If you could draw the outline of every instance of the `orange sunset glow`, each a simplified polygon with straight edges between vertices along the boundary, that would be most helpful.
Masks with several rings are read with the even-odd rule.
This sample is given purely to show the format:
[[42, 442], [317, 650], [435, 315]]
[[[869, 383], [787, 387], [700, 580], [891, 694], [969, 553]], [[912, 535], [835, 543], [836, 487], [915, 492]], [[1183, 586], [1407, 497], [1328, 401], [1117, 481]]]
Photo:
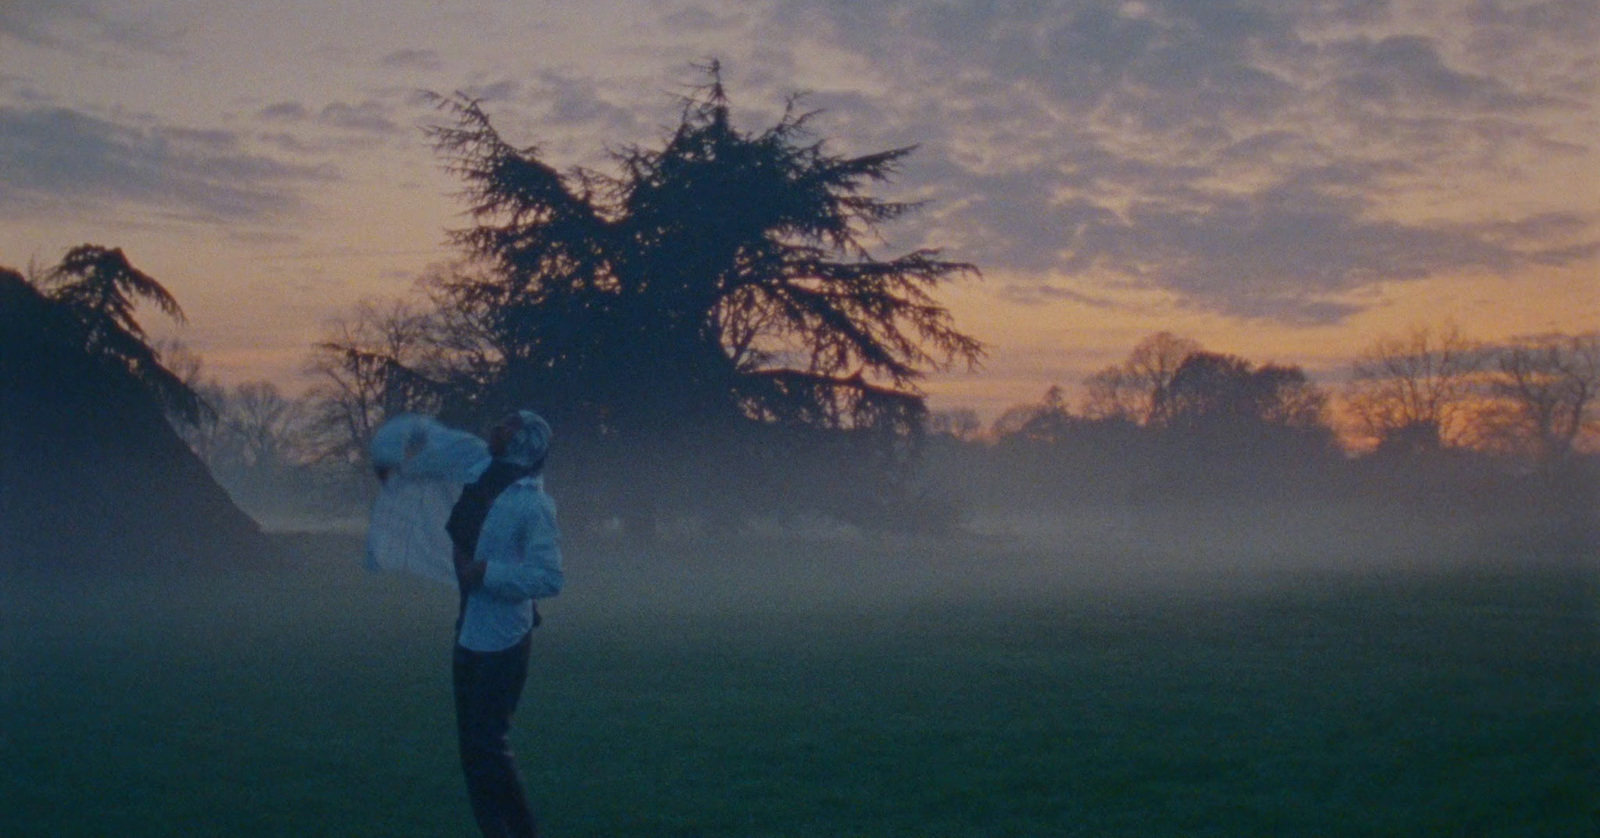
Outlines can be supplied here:
[[987, 3], [600, 3], [567, 9], [484, 2], [390, 4], [377, 16], [308, 3], [206, 5], [31, 1], [0, 9], [0, 265], [46, 265], [84, 241], [120, 247], [183, 302], [188, 325], [151, 324], [201, 354], [209, 374], [227, 383], [266, 379], [297, 392], [308, 348], [358, 300], [404, 297], [427, 267], [452, 259], [445, 232], [465, 224], [454, 183], [422, 132], [439, 117], [418, 91], [462, 91], [480, 100], [506, 136], [566, 165], [607, 166], [606, 149], [658, 139], [704, 58], [721, 58], [737, 115], [753, 127], [771, 124], [789, 93], [805, 92], [816, 135], [842, 153], [919, 146], [881, 196], [927, 200], [922, 212], [884, 231], [883, 254], [928, 245], [981, 268], [984, 278], [943, 287], [940, 300], [989, 351], [982, 370], [937, 373], [924, 382], [933, 409], [971, 408], [988, 417], [1117, 361], [1143, 336], [1164, 329], [1253, 360], [1298, 364], [1326, 385], [1340, 382], [1350, 359], [1379, 336], [1447, 320], [1481, 341], [1600, 327], [1600, 49], [1600, 19], [1591, 3], [1066, 3], [1016, 9]]

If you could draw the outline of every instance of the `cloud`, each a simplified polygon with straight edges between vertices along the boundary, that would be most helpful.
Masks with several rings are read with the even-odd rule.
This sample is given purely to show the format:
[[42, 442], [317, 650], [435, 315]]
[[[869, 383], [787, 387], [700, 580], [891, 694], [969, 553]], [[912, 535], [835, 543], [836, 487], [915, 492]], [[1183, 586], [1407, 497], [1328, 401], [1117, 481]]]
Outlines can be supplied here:
[[264, 120], [278, 122], [297, 122], [306, 120], [310, 118], [310, 112], [304, 104], [297, 102], [279, 102], [261, 109], [257, 115]]
[[443, 62], [439, 54], [433, 50], [408, 48], [394, 51], [382, 56], [379, 61], [380, 66], [387, 68], [433, 72], [443, 69]]
[[266, 106], [257, 112], [257, 117], [264, 121], [276, 123], [307, 123], [322, 127], [373, 134], [397, 134], [405, 130], [395, 122], [391, 115], [394, 109], [389, 105], [374, 99], [369, 99], [359, 103], [334, 102], [315, 110], [301, 102], [285, 101]]
[[640, 92], [614, 80], [593, 79], [545, 69], [526, 81], [498, 78], [480, 81], [460, 87], [460, 93], [483, 104], [497, 130], [513, 145], [537, 145], [548, 160], [559, 165], [603, 166], [611, 160], [605, 150], [648, 138], [645, 116], [648, 112], [633, 100]]
[[556, 127], [580, 126], [594, 129], [602, 137], [626, 136], [638, 130], [640, 124], [635, 109], [614, 103], [607, 91], [599, 84], [593, 81], [551, 71], [539, 73], [535, 88], [528, 94], [533, 101], [543, 106], [543, 120]]
[[61, 28], [74, 22], [93, 21], [99, 17], [98, 4], [89, 0], [9, 0], [0, 4], [0, 36], [8, 36], [27, 43], [45, 46], [60, 46], [62, 42]]
[[32, 80], [19, 76], [0, 73], [0, 101], [8, 100], [38, 106], [53, 101], [53, 96], [37, 88]]
[[662, 25], [669, 29], [702, 37], [709, 32], [733, 30], [745, 23], [745, 16], [737, 9], [717, 9], [701, 4], [691, 3], [681, 8], [670, 12], [662, 19]]
[[135, 15], [102, 0], [6, 0], [0, 3], [0, 43], [9, 37], [28, 44], [80, 54], [108, 47], [131, 51], [171, 55], [177, 52], [176, 44], [182, 33], [154, 13]]
[[[761, 5], [695, 0], [666, 7], [653, 33], [672, 39], [694, 32], [725, 41], [727, 77], [743, 126], [769, 125], [783, 93], [810, 86], [825, 113], [813, 125], [834, 151], [857, 153], [918, 144], [892, 189], [894, 197], [931, 200], [924, 212], [886, 232], [896, 241], [933, 246], [992, 271], [1038, 276], [1041, 293], [1017, 299], [1094, 298], [1095, 283], [1167, 292], [1187, 307], [1295, 323], [1335, 322], [1380, 299], [1372, 290], [1424, 278], [1591, 260], [1599, 240], [1593, 207], [1562, 205], [1557, 195], [1508, 205], [1488, 185], [1509, 176], [1547, 178], [1555, 160], [1591, 162], [1596, 151], [1570, 129], [1596, 117], [1593, 40], [1600, 26], [1583, 13], [1595, 0], [1430, 5], [1410, 0], [1130, 0], [1113, 4], [1095, 1], [948, 0], [944, 2], [807, 0]], [[460, 89], [485, 103], [508, 142], [538, 144], [554, 163], [606, 166], [604, 147], [651, 141], [674, 116], [670, 83], [693, 77], [678, 57], [691, 47], [672, 41], [653, 56], [674, 55], [667, 77], [546, 67], [528, 77], [486, 71]], [[288, 153], [404, 134], [412, 105], [381, 98], [328, 104], [284, 100], [257, 113], [273, 133], [261, 137]], [[441, 55], [409, 47], [388, 52], [378, 63], [390, 69], [437, 71]]]
[[1415, 113], [1420, 109], [1483, 115], [1506, 111], [1522, 111], [1555, 103], [1551, 97], [1541, 94], [1517, 91], [1504, 81], [1483, 75], [1459, 71], [1448, 66], [1439, 53], [1435, 39], [1412, 35], [1377, 39], [1358, 38], [1334, 45], [1336, 63], [1343, 69], [1332, 85], [1340, 98], [1353, 107], [1392, 109], [1405, 113]]
[[[1341, 163], [1281, 171], [1278, 180], [1253, 189], [1196, 186], [1203, 179], [1172, 174], [1164, 190], [1157, 170], [1140, 173], [1114, 158], [1107, 158], [1084, 179], [1137, 185], [1130, 199], [1118, 200], [1115, 192], [1078, 187], [1055, 189], [1049, 172], [1037, 169], [1005, 176], [950, 176], [948, 191], [985, 196], [941, 211], [928, 234], [932, 240], [952, 242], [958, 254], [976, 253], [980, 265], [1012, 267], [1044, 277], [1055, 274], [1117, 283], [1174, 293], [1186, 306], [1246, 318], [1265, 318], [1301, 325], [1337, 322], [1362, 310], [1365, 290], [1383, 283], [1420, 279], [1453, 272], [1508, 272], [1534, 264], [1573, 264], [1600, 251], [1590, 218], [1575, 212], [1548, 213], [1502, 222], [1404, 222], [1382, 217], [1374, 211], [1392, 167]], [[1011, 289], [1007, 296], [1019, 301], [1084, 300], [1045, 286], [1037, 295]], [[1262, 146], [1276, 154], [1275, 141]]]
[[354, 105], [340, 102], [327, 105], [316, 115], [316, 120], [319, 124], [347, 130], [380, 134], [395, 134], [403, 129], [389, 117], [390, 110], [388, 106], [373, 100], [368, 100]]
[[295, 211], [300, 206], [296, 189], [303, 184], [335, 180], [339, 175], [329, 167], [296, 164], [247, 151], [231, 132], [168, 126], [150, 127], [127, 125], [68, 108], [32, 108], [0, 107], [0, 204], [0, 213], [38, 212], [65, 205], [132, 204], [163, 212], [216, 222], [261, 220]]
[[1591, 90], [1595, 82], [1593, 55], [1595, 43], [1600, 42], [1600, 12], [1594, 0], [1537, 0], [1523, 3], [1480, 2], [1464, 5], [1462, 12], [1471, 28], [1467, 44], [1477, 60], [1499, 66], [1511, 67], [1533, 65], [1541, 67], [1548, 73], [1553, 68], [1574, 69], [1586, 73]]
[[1123, 306], [1117, 302], [1101, 296], [1092, 295], [1057, 285], [1046, 283], [1020, 283], [1012, 282], [1005, 285], [1001, 291], [1001, 296], [1014, 302], [1029, 304], [1064, 302], [1102, 310], [1116, 309]]
[[[1072, 277], [1075, 289], [1095, 279], [1172, 292], [1188, 307], [1295, 323], [1337, 322], [1375, 300], [1370, 291], [1387, 283], [1591, 259], [1600, 245], [1593, 206], [1551, 206], [1510, 213], [1487, 184], [1495, 177], [1539, 175], [1552, 159], [1593, 160], [1596, 151], [1560, 128], [1594, 120], [1600, 77], [1593, 45], [1600, 28], [1594, 0], [1438, 5], [1379, 0], [1281, 2], [1141, 0], [1112, 4], [1082, 0], [1045, 4], [960, 0], [939, 3], [802, 0], [771, 9], [766, 40], [785, 32], [795, 52], [819, 43], [866, 61], [875, 88], [823, 94], [847, 105], [838, 122], [854, 135], [922, 145], [905, 169], [904, 186], [936, 200], [916, 234], [984, 267]], [[1449, 204], [1452, 220], [1429, 220], [1397, 208]]]
[[470, 85], [464, 89], [465, 95], [483, 102], [491, 102], [517, 99], [522, 93], [523, 87], [522, 83], [514, 80], [503, 79], [497, 81], [481, 84]]

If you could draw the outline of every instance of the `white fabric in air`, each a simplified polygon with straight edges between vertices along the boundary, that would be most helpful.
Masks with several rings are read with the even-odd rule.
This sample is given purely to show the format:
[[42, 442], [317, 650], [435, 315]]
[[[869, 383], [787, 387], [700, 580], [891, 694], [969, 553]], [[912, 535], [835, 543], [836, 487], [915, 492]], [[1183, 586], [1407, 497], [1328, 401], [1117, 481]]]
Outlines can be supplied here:
[[452, 543], [444, 527], [464, 484], [475, 481], [491, 461], [485, 443], [474, 435], [446, 427], [430, 417], [404, 413], [385, 422], [374, 435], [369, 449], [374, 467], [389, 470], [370, 512], [365, 551], [365, 567], [374, 571], [407, 573], [455, 586]]

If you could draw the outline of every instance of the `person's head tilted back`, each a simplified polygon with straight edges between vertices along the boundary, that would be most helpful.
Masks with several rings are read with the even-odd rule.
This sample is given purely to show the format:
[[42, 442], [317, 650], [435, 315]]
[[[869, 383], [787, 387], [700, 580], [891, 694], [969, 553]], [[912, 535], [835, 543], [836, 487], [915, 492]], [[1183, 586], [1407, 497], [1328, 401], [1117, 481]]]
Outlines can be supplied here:
[[542, 466], [548, 451], [551, 429], [547, 422], [535, 412], [523, 409], [509, 414], [496, 423], [490, 434], [490, 447], [492, 456], [517, 466], [537, 472]]

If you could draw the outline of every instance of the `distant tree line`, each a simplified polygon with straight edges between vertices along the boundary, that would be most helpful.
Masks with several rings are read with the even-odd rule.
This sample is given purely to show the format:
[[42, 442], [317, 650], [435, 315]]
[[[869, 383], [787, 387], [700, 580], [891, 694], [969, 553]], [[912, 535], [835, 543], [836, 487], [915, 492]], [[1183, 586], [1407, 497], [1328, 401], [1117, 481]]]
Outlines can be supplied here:
[[[1350, 362], [1342, 381], [1324, 388], [1297, 366], [1265, 363], [1207, 350], [1196, 341], [1161, 331], [1138, 342], [1124, 360], [1087, 376], [1075, 406], [1060, 386], [1049, 387], [1039, 402], [1011, 406], [986, 427], [970, 409], [920, 415], [893, 429], [894, 455], [813, 479], [770, 486], [764, 505], [731, 511], [721, 498], [693, 498], [663, 509], [673, 518], [729, 527], [751, 511], [832, 515], [867, 526], [936, 530], [960, 525], [962, 511], [985, 505], [1041, 513], [1082, 504], [1307, 500], [1360, 496], [1410, 504], [1505, 510], [1508, 499], [1563, 499], [1575, 507], [1593, 507], [1600, 470], [1600, 333], [1538, 335], [1485, 344], [1448, 325], [1381, 337]], [[384, 418], [406, 410], [451, 414], [439, 385], [462, 360], [440, 336], [460, 340], [459, 308], [398, 302], [361, 304], [337, 321], [306, 363], [313, 387], [295, 396], [259, 380], [227, 387], [205, 377], [200, 359], [180, 345], [151, 343], [132, 311], [143, 300], [181, 319], [176, 299], [117, 250], [86, 244], [49, 270], [9, 280], [43, 312], [33, 325], [98, 372], [33, 372], [57, 380], [94, 380], [99, 398], [140, 393], [167, 413], [180, 435], [242, 507], [268, 522], [360, 517], [376, 488], [365, 460], [365, 442]], [[818, 457], [875, 450], [848, 439], [829, 445], [824, 430], [791, 439], [781, 453]], [[727, 465], [727, 455], [751, 456], [755, 446], [718, 451], [663, 451], [657, 456]], [[457, 267], [425, 278], [421, 289], [434, 294], [462, 280]], [[887, 486], [892, 490], [847, 513], [828, 503], [829, 497], [859, 498]], [[614, 475], [629, 479], [650, 475], [641, 465], [619, 463]], [[878, 471], [866, 488], [831, 482]]]
[[[928, 414], [917, 459], [904, 465], [904, 501], [884, 526], [936, 528], [958, 524], [961, 509], [989, 502], [1039, 512], [1078, 504], [1323, 499], [1338, 496], [1388, 497], [1411, 505], [1504, 504], [1507, 493], [1593, 493], [1600, 440], [1600, 335], [1543, 335], [1493, 344], [1470, 341], [1454, 328], [1417, 328], [1401, 337], [1383, 337], [1349, 363], [1342, 381], [1327, 387], [1313, 383], [1301, 368], [1206, 351], [1198, 342], [1163, 332], [1146, 337], [1122, 362], [1089, 375], [1074, 406], [1060, 386], [1049, 388], [1039, 402], [1011, 406], [986, 427], [970, 409]], [[437, 410], [439, 405], [419, 402], [400, 377], [398, 396], [380, 365], [358, 366], [325, 345], [309, 365], [319, 383], [300, 398], [287, 397], [265, 382], [198, 387], [211, 412], [185, 435], [245, 507], [306, 516], [331, 510], [359, 516], [372, 485], [358, 441], [389, 413], [406, 409]], [[422, 331], [408, 306], [364, 304], [337, 325], [336, 334], [371, 344]], [[418, 345], [402, 340], [393, 345], [401, 358]], [[819, 505], [795, 498], [795, 509], [817, 513]], [[690, 517], [707, 512], [686, 505], [677, 512]], [[281, 507], [287, 497], [302, 505], [297, 512]], [[794, 490], [827, 492], [831, 487], [817, 484]]]
[[974, 486], [966, 500], [1039, 512], [1078, 504], [1217, 503], [1359, 499], [1422, 508], [1577, 516], [1592, 525], [1600, 490], [1600, 333], [1536, 335], [1493, 344], [1470, 340], [1453, 327], [1417, 327], [1401, 337], [1382, 337], [1350, 363], [1343, 381], [1330, 387], [1315, 384], [1300, 367], [1261, 363], [1205, 350], [1198, 342], [1162, 331], [1139, 342], [1124, 361], [1088, 375], [1076, 410], [1060, 387], [1050, 387], [1039, 402], [1008, 408], [986, 430], [970, 410], [931, 416], [933, 481]]

